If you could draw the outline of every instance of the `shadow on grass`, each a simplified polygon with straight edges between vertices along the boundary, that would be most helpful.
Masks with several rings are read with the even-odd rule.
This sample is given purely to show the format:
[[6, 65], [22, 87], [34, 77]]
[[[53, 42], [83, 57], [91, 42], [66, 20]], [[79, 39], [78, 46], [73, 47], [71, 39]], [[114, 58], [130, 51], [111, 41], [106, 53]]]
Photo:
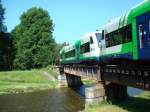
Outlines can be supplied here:
[[120, 101], [122, 100], [117, 101], [119, 100], [116, 101], [116, 100], [111, 101], [112, 104], [120, 107], [130, 112], [149, 112], [150, 110], [150, 99], [148, 99], [137, 97], [128, 97], [127, 99]]

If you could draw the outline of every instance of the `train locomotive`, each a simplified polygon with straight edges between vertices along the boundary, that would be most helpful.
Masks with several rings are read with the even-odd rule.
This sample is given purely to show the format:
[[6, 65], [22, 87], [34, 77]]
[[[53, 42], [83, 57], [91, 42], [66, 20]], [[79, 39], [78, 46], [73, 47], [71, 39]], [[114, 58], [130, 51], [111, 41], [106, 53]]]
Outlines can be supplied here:
[[102, 30], [99, 32], [94, 32], [86, 34], [84, 37], [77, 41], [73, 44], [65, 47], [60, 51], [61, 58], [60, 60], [61, 64], [93, 64], [102, 64], [106, 63], [110, 64], [114, 63], [127, 64], [140, 64], [149, 65], [150, 63], [150, 0], [146, 0], [141, 3], [137, 5], [123, 15], [119, 17], [114, 19], [103, 26]]

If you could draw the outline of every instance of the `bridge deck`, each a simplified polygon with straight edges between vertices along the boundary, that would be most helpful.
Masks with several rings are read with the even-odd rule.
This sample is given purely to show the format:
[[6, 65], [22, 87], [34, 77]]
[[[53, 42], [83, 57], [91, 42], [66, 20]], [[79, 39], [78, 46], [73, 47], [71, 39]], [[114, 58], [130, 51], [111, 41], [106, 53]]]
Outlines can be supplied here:
[[92, 80], [103, 81], [107, 81], [112, 82], [118, 84], [129, 86], [130, 86], [142, 89], [149, 90], [150, 90], [150, 67], [127, 67], [109, 66], [100, 67], [96, 66], [63, 66], [63, 71], [65, 74], [69, 74], [78, 76], [90, 78]]

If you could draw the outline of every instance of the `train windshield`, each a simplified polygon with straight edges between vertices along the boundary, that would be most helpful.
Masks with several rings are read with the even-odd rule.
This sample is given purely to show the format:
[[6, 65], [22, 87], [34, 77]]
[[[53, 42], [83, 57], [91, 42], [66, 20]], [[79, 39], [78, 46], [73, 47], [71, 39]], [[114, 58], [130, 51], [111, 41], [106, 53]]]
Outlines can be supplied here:
[[95, 33], [98, 43], [102, 41], [101, 40], [102, 34], [100, 33]]

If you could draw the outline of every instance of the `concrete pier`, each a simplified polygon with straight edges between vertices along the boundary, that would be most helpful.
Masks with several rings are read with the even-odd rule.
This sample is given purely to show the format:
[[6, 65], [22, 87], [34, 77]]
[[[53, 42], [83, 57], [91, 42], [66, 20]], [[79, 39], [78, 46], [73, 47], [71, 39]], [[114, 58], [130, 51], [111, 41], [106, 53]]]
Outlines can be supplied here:
[[62, 67], [59, 68], [58, 82], [58, 86], [61, 87], [67, 87], [68, 85], [65, 73], [64, 72], [64, 68]]
[[102, 82], [100, 82], [98, 83], [85, 88], [85, 93], [86, 103], [89, 104], [97, 103], [101, 101], [104, 101], [106, 99], [105, 92], [104, 83]]
[[58, 86], [61, 87], [67, 87], [68, 86], [66, 76], [65, 74], [61, 74], [63, 75], [58, 75]]

